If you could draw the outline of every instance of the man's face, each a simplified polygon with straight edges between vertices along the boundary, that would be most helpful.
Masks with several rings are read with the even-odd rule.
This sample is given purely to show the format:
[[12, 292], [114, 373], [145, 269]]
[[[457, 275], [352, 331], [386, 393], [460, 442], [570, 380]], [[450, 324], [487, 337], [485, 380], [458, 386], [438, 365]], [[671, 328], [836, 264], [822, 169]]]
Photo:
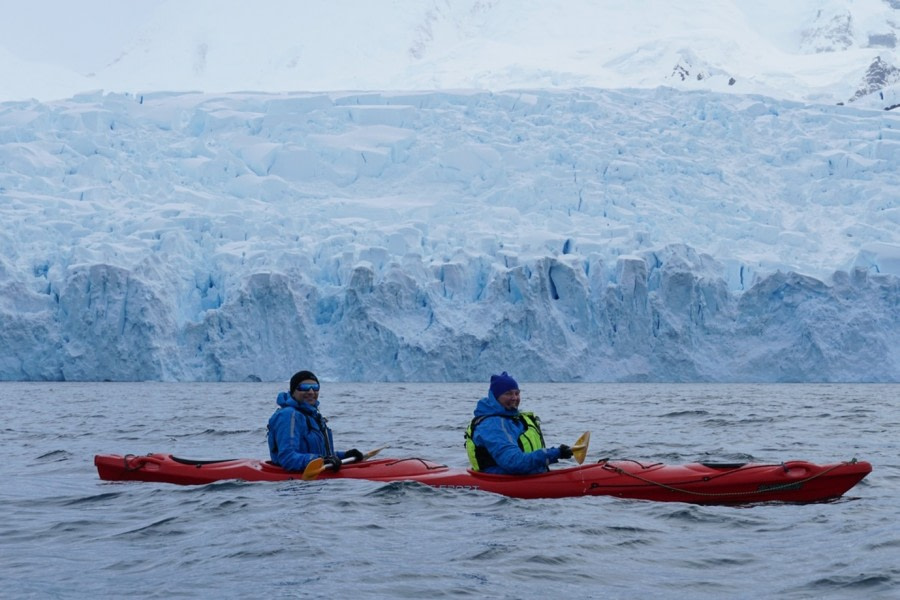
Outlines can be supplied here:
[[315, 404], [318, 398], [319, 390], [319, 386], [318, 382], [312, 379], [308, 379], [301, 382], [292, 394], [292, 397], [299, 403]]

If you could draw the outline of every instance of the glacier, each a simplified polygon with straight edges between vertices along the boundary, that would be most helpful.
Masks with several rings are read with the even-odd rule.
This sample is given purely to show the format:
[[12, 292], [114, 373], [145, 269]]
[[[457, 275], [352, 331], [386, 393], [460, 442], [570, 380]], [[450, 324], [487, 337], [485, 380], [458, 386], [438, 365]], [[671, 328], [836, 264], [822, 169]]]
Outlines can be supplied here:
[[507, 369], [522, 381], [646, 382], [899, 382], [900, 370], [900, 115], [890, 111], [661, 87], [654, 89], [257, 93], [83, 93], [64, 100], [1, 102], [0, 110], [0, 380], [131, 381], [283, 381], [301, 367], [338, 381], [486, 381], [491, 373]]

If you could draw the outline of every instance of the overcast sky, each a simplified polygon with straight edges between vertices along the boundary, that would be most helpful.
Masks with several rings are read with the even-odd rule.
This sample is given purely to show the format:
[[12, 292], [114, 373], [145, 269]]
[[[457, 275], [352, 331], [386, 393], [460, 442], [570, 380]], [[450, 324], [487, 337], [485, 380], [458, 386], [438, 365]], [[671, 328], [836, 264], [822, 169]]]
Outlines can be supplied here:
[[98, 70], [115, 58], [134, 36], [143, 23], [165, 0], [0, 0], [0, 39], [5, 47], [23, 59], [62, 65], [80, 73], [88, 73]]

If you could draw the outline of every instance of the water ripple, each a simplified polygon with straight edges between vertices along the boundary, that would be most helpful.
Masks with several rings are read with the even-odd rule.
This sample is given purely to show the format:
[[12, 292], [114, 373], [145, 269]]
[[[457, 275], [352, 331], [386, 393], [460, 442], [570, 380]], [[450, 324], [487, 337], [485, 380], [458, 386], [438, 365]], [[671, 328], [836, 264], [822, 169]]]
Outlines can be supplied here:
[[[530, 384], [522, 404], [541, 415], [549, 444], [570, 443], [585, 429], [593, 430], [588, 462], [623, 457], [643, 463], [837, 461], [855, 456], [875, 464], [875, 471], [841, 500], [815, 505], [763, 504], [726, 507], [658, 503], [601, 497], [525, 501], [472, 490], [434, 489], [415, 483], [336, 480], [249, 483], [232, 481], [200, 486], [100, 482], [91, 460], [95, 453], [140, 454], [157, 451], [198, 458], [267, 457], [264, 428], [280, 386], [265, 384], [53, 384], [72, 401], [60, 406], [58, 430], [52, 436], [34, 426], [32, 413], [15, 398], [36, 396], [42, 385], [0, 383], [0, 402], [7, 410], [0, 436], [0, 479], [16, 483], [0, 489], [0, 577], [17, 598], [98, 598], [128, 596], [140, 598], [255, 597], [430, 598], [434, 597], [661, 598], [892, 598], [899, 587], [896, 497], [900, 497], [898, 386], [650, 385]], [[453, 467], [466, 465], [461, 433], [484, 386], [480, 384], [331, 384], [323, 402], [340, 447], [376, 448], [390, 443], [389, 457], [421, 456]]]

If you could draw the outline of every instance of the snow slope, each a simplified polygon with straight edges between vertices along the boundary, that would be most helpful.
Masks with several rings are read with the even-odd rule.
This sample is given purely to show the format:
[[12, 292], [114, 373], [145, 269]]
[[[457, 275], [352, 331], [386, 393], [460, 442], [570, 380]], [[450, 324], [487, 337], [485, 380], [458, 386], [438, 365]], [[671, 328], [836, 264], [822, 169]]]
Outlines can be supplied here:
[[[53, 0], [33, 0], [28, 3], [7, 3], [0, 29], [0, 72], [3, 82], [0, 99], [59, 99], [89, 90], [131, 93], [154, 91], [204, 91], [210, 93], [241, 91], [427, 90], [601, 87], [606, 88], [654, 88], [662, 85], [826, 103], [848, 102], [861, 90], [875, 91], [898, 82], [896, 47], [900, 19], [896, 0], [764, 0], [746, 1], [590, 0], [341, 0], [301, 2], [270, 0], [263, 5], [242, 0], [146, 0], [140, 3], [112, 3], [94, 0], [65, 5]], [[870, 69], [879, 59], [890, 68], [870, 82]]]

